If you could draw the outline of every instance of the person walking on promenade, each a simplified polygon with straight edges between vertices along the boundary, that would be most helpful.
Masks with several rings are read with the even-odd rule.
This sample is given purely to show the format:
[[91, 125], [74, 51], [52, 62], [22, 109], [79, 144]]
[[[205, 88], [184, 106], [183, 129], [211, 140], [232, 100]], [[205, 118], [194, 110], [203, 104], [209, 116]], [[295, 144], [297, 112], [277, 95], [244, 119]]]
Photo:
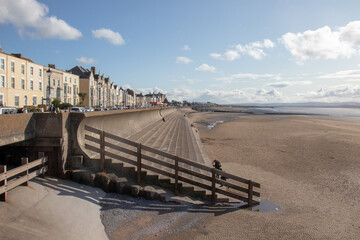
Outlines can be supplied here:
[[[221, 163], [217, 160], [214, 160], [212, 163], [213, 167], [218, 170], [222, 171]], [[226, 181], [226, 177], [222, 176], [221, 175], [220, 179], [224, 181]], [[215, 175], [217, 179], [219, 179], [219, 174], [217, 174]], [[221, 188], [223, 185], [220, 185]]]

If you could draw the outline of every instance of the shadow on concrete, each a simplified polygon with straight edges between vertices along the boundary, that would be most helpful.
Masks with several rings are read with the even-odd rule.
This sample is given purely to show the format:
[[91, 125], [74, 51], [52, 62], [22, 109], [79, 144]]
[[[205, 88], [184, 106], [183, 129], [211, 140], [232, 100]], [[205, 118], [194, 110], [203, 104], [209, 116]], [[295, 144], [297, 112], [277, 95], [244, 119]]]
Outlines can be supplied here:
[[113, 193], [108, 193], [105, 197], [101, 199], [100, 203], [101, 207], [101, 211], [105, 211], [109, 210], [118, 209], [128, 210], [141, 211], [157, 212], [159, 215], [177, 212], [200, 213], [211, 213], [216, 216], [236, 211], [241, 210], [241, 209], [230, 204], [219, 204], [214, 206], [206, 204], [193, 204], [186, 202], [181, 203], [175, 202], [167, 202], [163, 203], [158, 200], [148, 200], [141, 198], [133, 198], [130, 196]]
[[45, 178], [35, 178], [33, 181], [43, 186], [51, 189], [55, 191], [60, 196], [66, 196], [78, 198], [89, 202], [94, 204], [99, 205], [102, 197], [106, 194], [100, 189], [85, 185], [82, 185], [72, 181], [59, 179], [57, 178], [47, 177]]
[[78, 198], [89, 202], [101, 206], [101, 211], [116, 209], [156, 212], [159, 215], [176, 212], [203, 213], [211, 213], [216, 216], [240, 210], [240, 208], [229, 204], [218, 204], [214, 206], [207, 204], [194, 204], [186, 202], [178, 203], [180, 202], [166, 202], [164, 203], [158, 200], [147, 200], [143, 198], [135, 198], [127, 195], [114, 193], [109, 193], [105, 194], [100, 188], [96, 188], [89, 186], [76, 183], [68, 180], [64, 180], [56, 178], [47, 177], [45, 178], [35, 178], [33, 181], [45, 187], [52, 189], [60, 196], [66, 196]]

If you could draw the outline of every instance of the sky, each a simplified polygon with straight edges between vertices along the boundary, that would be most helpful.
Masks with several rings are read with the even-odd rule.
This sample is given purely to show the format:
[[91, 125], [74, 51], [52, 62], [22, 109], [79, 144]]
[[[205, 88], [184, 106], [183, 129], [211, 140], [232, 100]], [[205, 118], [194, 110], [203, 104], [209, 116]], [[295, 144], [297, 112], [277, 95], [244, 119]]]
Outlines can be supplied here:
[[360, 102], [360, 1], [356, 0], [255, 0], [251, 1], [235, 0], [184, 0], [180, 1], [162, 0], [105, 0], [101, 1], [89, 0], [0, 0], [0, 45], [5, 53], [21, 53], [35, 62], [44, 65], [55, 64], [58, 69], [67, 70], [78, 65], [89, 69], [93, 66], [117, 85], [133, 89], [138, 93], [159, 92], [167, 94], [169, 100], [207, 102], [224, 104], [260, 103], [327, 102]]

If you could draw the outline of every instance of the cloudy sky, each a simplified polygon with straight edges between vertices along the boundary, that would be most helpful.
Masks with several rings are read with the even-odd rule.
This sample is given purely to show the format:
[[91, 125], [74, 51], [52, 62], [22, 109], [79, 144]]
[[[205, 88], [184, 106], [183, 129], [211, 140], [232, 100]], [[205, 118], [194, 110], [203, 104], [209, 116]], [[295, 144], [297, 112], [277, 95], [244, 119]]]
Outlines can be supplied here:
[[160, 91], [167, 94], [171, 100], [206, 101], [222, 103], [313, 102], [339, 102], [360, 101], [360, 1], [310, 0], [273, 0], [253, 1], [231, 0], [187, 0], [179, 1], [157, 0], [106, 0], [102, 1], [88, 0], [63, 0], [59, 1], [33, 0], [0, 0], [0, 45], [5, 53], [20, 53], [38, 63], [44, 65], [51, 63], [60, 69], [66, 70], [78, 65], [88, 68], [95, 66], [100, 73], [110, 77], [112, 82], [121, 86], [133, 88], [138, 92]]

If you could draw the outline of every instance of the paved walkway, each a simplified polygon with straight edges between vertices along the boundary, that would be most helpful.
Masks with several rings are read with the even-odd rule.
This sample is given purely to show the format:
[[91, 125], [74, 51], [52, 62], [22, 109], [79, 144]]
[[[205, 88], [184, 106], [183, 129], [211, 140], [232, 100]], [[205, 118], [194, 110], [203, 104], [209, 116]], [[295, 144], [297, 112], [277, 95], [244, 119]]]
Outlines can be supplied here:
[[12, 190], [8, 193], [8, 202], [0, 202], [0, 239], [13, 240], [25, 239], [29, 240], [70, 239], [92, 239], [97, 240], [108, 239], [105, 232], [100, 216], [100, 199], [104, 197], [105, 193], [100, 189], [83, 185], [70, 181], [47, 177], [46, 179], [37, 178], [29, 182], [29, 187], [20, 186]]

